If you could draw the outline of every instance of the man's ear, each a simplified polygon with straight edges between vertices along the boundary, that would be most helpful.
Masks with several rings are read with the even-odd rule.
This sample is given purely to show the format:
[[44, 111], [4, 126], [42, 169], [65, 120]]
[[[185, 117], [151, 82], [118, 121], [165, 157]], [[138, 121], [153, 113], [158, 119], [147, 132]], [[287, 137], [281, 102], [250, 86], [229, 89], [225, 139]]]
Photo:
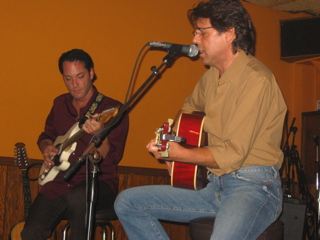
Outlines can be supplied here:
[[235, 28], [233, 27], [229, 29], [225, 32], [226, 40], [231, 43], [236, 39], [236, 37]]
[[94, 69], [92, 68], [91, 67], [90, 71], [89, 75], [90, 73], [90, 77], [91, 81], [93, 80], [94, 76]]

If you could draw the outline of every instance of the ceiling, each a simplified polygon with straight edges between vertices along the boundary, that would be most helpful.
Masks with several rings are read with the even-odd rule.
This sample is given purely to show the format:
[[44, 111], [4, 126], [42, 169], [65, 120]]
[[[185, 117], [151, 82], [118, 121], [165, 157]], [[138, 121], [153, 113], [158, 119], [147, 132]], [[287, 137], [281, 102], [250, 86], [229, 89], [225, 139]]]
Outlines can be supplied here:
[[276, 10], [289, 12], [294, 13], [304, 12], [311, 15], [316, 16], [320, 16], [320, 0], [244, 0], [244, 1], [255, 4], [261, 6], [271, 8]]

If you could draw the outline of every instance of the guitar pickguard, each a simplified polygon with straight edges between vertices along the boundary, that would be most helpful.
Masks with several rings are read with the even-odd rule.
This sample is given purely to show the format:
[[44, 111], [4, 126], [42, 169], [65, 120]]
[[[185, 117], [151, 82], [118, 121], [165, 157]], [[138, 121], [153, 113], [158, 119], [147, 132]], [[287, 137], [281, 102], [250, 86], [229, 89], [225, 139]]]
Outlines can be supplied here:
[[67, 141], [80, 131], [83, 131], [78, 127], [78, 123], [75, 123], [64, 136], [58, 136], [54, 143], [55, 146], [59, 145], [59, 149], [58, 156], [56, 157], [59, 161], [54, 161], [56, 165], [49, 169], [45, 169], [44, 165], [41, 167], [39, 180], [39, 184], [42, 186], [46, 183], [53, 180], [60, 171], [64, 171], [69, 168], [70, 164], [68, 160], [71, 154], [75, 151], [77, 144], [76, 142], [72, 143], [69, 147], [69, 145], [64, 149], [63, 149]]

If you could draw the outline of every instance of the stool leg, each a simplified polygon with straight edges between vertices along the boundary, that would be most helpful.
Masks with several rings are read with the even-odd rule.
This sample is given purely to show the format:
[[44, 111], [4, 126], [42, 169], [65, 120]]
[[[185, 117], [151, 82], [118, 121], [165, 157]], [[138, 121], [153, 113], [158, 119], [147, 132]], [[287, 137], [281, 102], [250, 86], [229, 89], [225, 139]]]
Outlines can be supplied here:
[[106, 223], [109, 228], [110, 228], [111, 236], [111, 240], [115, 240], [116, 238], [116, 232], [114, 228], [114, 227], [111, 222], [108, 222]]
[[[115, 229], [112, 223], [108, 222], [105, 222], [101, 223], [97, 223], [96, 226], [100, 226], [102, 230], [102, 240], [106, 240], [107, 232], [106, 226], [110, 229], [111, 239], [111, 240], [115, 240], [116, 238], [115, 239], [116, 234], [115, 233]], [[63, 231], [62, 240], [68, 240], [68, 232], [70, 228], [70, 227], [69, 223], [67, 223], [64, 228]]]
[[116, 237], [115, 230], [115, 229], [113, 225], [109, 222], [104, 222], [102, 223], [97, 223], [97, 226], [100, 226], [102, 230], [103, 233], [102, 238], [104, 240], [106, 240], [106, 235], [107, 231], [106, 227], [108, 227], [110, 231], [111, 236], [111, 240], [115, 240], [115, 235]]
[[107, 232], [104, 224], [97, 224], [97, 226], [100, 226], [102, 230], [102, 240], [106, 240], [106, 234]]
[[68, 238], [68, 232], [70, 227], [69, 223], [67, 223], [64, 228], [62, 238], [63, 240], [67, 240]]
[[105, 224], [109, 227], [111, 234], [111, 240], [115, 240], [115, 234], [116, 236], [115, 232], [115, 229], [112, 223], [108, 222]]

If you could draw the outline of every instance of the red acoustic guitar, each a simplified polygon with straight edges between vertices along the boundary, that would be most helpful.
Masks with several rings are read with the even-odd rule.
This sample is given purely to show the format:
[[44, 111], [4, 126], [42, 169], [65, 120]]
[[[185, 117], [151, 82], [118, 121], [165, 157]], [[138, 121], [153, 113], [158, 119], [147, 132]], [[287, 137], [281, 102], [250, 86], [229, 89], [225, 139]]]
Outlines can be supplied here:
[[[164, 123], [163, 127], [158, 129], [156, 133], [156, 145], [160, 147], [163, 157], [168, 157], [168, 141], [172, 141], [179, 142], [185, 147], [191, 148], [203, 146], [203, 124], [204, 116], [197, 114], [185, 114], [185, 113], [180, 116], [179, 122], [177, 127], [178, 131], [177, 130], [176, 136], [171, 136], [171, 127], [167, 127], [173, 122], [169, 121]], [[203, 168], [193, 164], [184, 163], [180, 162], [173, 162], [172, 167], [171, 181], [171, 185], [175, 187], [198, 190], [204, 187]]]

